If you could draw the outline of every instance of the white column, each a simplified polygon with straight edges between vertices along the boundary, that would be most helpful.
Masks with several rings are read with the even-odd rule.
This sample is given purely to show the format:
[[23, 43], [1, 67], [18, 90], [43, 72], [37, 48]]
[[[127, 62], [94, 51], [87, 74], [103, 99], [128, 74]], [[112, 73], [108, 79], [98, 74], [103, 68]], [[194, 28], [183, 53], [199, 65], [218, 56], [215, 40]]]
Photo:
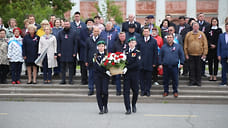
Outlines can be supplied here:
[[126, 0], [126, 16], [127, 18], [129, 14], [133, 14], [136, 18], [136, 0]]
[[98, 14], [105, 19], [103, 20], [106, 21], [106, 17], [107, 7], [106, 0], [98, 0], [98, 5], [102, 13], [103, 14]]
[[222, 29], [223, 27], [223, 31], [225, 31], [225, 18], [228, 17], [228, 9], [227, 4], [228, 6], [228, 1], [226, 0], [218, 0], [218, 14], [219, 24]]
[[196, 17], [196, 8], [197, 4], [196, 6], [196, 0], [187, 0], [187, 1], [186, 5], [187, 3], [186, 7], [187, 5], [186, 16], [189, 17], [194, 17], [192, 18]]
[[71, 15], [70, 13], [72, 19], [72, 17], [73, 17], [75, 12], [78, 11], [80, 12], [80, 0], [71, 0], [71, 2], [75, 4], [72, 8], [71, 11]]
[[165, 5], [166, 7], [165, 0], [156, 0], [156, 17], [155, 15], [156, 21], [156, 25], [160, 25], [163, 19], [165, 18], [166, 9]]

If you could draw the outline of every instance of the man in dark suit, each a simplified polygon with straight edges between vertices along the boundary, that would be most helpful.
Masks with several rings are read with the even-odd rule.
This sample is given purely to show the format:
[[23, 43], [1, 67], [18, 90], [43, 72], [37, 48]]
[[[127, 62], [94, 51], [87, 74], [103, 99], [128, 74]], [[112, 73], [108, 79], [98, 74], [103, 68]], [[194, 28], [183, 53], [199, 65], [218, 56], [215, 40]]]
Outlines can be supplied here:
[[74, 59], [76, 56], [77, 51], [77, 47], [78, 43], [76, 39], [76, 32], [70, 28], [70, 22], [69, 20], [65, 20], [64, 23], [64, 29], [58, 33], [58, 37], [57, 42], [58, 42], [57, 47], [58, 56], [60, 57], [61, 67], [62, 76], [62, 80], [60, 84], [65, 84], [66, 73], [66, 69], [68, 66], [69, 70], [69, 84], [73, 84], [73, 72], [74, 68], [73, 65]]
[[100, 31], [99, 27], [94, 27], [93, 31], [92, 36], [87, 38], [86, 43], [86, 52], [85, 57], [86, 55], [85, 65], [88, 69], [89, 71], [88, 86], [89, 90], [88, 94], [89, 96], [94, 94], [94, 71], [93, 62], [94, 54], [96, 54], [97, 50], [97, 42], [103, 40], [105, 40], [100, 37]]
[[28, 15], [29, 23], [30, 24], [34, 24], [37, 28], [37, 30], [41, 28], [41, 26], [35, 22], [35, 17], [32, 13], [31, 15]]
[[[86, 84], [88, 83], [87, 78], [88, 80], [87, 74], [87, 70], [85, 64], [85, 48], [87, 36], [86, 35], [86, 30], [87, 28], [85, 23], [81, 21], [80, 20], [80, 12], [75, 12], [74, 16], [74, 20], [75, 21], [71, 22], [71, 26], [72, 30], [76, 31], [76, 38], [78, 43], [79, 41], [77, 52], [78, 50], [79, 56], [79, 60], [81, 75], [81, 84]], [[76, 65], [77, 67], [76, 60], [77, 60], [75, 57], [74, 64], [74, 75], [76, 72]]]
[[[203, 13], [199, 13], [198, 17], [197, 18], [198, 20], [197, 21], [199, 24], [199, 30], [203, 32], [204, 32], [205, 35], [206, 33], [206, 31], [209, 27], [210, 25], [211, 24], [205, 21], [205, 17]], [[202, 68], [201, 75], [205, 77], [206, 77], [205, 72], [205, 68], [206, 62], [202, 60]]]
[[177, 25], [176, 29], [176, 33], [181, 34], [181, 33], [184, 29], [189, 27], [188, 23], [187, 25], [185, 21], [185, 16], [180, 16], [179, 19], [179, 25]]
[[226, 32], [222, 34], [220, 34], [218, 41], [217, 52], [218, 60], [221, 61], [222, 67], [222, 83], [219, 85], [223, 86], [227, 86], [227, 78], [226, 76], [228, 68], [228, 23], [226, 23], [225, 28]]
[[155, 67], [157, 63], [158, 57], [158, 49], [157, 42], [154, 38], [150, 36], [150, 32], [148, 27], [145, 27], [143, 31], [143, 35], [144, 35], [142, 42], [139, 45], [139, 49], [141, 53], [141, 57], [140, 72], [140, 78], [141, 96], [147, 95], [145, 96], [150, 96], [151, 82], [153, 67]]
[[129, 14], [128, 19], [128, 21], [124, 22], [122, 25], [122, 31], [124, 32], [128, 32], [129, 28], [128, 30], [129, 24], [134, 24], [135, 26], [135, 32], [140, 33], [141, 33], [141, 24], [133, 19], [135, 19], [135, 16], [133, 14]]

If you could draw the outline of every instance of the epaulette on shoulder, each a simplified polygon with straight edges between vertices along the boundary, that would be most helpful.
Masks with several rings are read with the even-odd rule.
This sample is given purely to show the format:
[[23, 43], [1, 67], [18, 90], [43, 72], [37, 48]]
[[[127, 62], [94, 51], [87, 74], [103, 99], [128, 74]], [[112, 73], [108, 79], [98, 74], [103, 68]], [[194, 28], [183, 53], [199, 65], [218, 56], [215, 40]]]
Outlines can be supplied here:
[[136, 50], [136, 52], [140, 52], [140, 50]]

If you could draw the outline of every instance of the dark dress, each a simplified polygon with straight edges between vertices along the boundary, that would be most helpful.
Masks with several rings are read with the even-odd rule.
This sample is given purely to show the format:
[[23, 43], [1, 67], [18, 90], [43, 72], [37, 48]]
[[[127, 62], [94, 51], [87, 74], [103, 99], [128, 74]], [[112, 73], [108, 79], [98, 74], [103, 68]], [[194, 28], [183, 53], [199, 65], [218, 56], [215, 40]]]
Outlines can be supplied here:
[[40, 37], [35, 34], [33, 38], [32, 38], [30, 34], [27, 34], [23, 39], [23, 41], [22, 52], [24, 58], [26, 56], [25, 62], [26, 66], [35, 66], [34, 60], [35, 61], [37, 59], [38, 55], [38, 46], [40, 38]]

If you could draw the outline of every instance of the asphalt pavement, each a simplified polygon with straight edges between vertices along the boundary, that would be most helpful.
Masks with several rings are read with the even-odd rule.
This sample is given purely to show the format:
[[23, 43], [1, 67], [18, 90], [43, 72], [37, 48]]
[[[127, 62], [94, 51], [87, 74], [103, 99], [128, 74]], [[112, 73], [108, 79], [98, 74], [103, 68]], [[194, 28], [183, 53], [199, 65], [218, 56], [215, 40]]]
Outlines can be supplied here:
[[87, 103], [73, 102], [75, 103], [35, 102], [0, 102], [0, 128], [228, 128], [228, 105], [218, 105], [196, 104], [155, 104], [141, 103], [137, 104], [137, 113], [129, 115], [125, 115], [125, 109], [123, 103], [109, 103], [109, 114], [99, 115], [98, 112], [98, 108], [96, 102]]

